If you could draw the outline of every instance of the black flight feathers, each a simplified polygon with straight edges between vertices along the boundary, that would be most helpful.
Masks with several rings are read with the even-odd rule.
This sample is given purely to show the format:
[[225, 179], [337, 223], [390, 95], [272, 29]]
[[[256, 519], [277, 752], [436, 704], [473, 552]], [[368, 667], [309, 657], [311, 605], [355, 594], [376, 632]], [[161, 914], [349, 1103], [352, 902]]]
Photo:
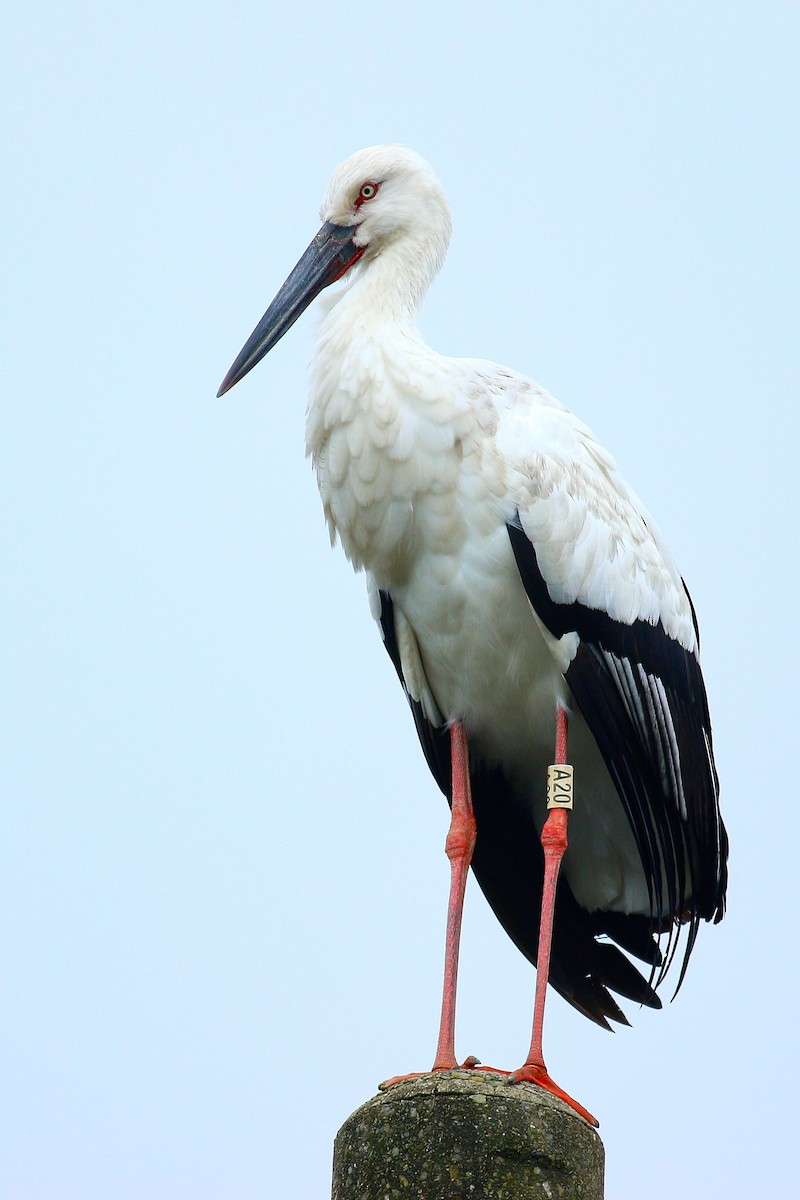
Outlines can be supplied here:
[[580, 638], [578, 651], [565, 676], [577, 703], [596, 740], [616, 786], [636, 838], [655, 911], [668, 911], [689, 921], [691, 930], [687, 958], [699, 919], [722, 919], [727, 878], [727, 839], [718, 808], [718, 781], [713, 758], [709, 710], [698, 658], [667, 634], [661, 621], [655, 624], [638, 619], [628, 625], [577, 601], [565, 605], [553, 601], [539, 567], [535, 547], [524, 532], [518, 516], [507, 527], [521, 579], [535, 613], [554, 637], [575, 632]]

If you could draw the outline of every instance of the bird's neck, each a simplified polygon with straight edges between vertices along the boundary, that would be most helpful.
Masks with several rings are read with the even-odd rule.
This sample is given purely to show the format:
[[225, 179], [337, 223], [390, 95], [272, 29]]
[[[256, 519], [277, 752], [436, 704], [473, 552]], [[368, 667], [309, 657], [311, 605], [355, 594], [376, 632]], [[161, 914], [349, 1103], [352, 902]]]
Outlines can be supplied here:
[[368, 256], [356, 270], [351, 283], [332, 303], [328, 321], [354, 329], [366, 321], [375, 326], [382, 324], [406, 331], [416, 331], [416, 315], [440, 264], [435, 244], [428, 240], [409, 240], [387, 244], [372, 256]]
[[[435, 270], [426, 244], [403, 246], [402, 256], [396, 244], [387, 246], [363, 264], [345, 289], [327, 299], [328, 308], [317, 333], [309, 411], [309, 453], [314, 453], [317, 443], [311, 433], [320, 419], [326, 430], [351, 420], [356, 410], [368, 417], [372, 410], [382, 410], [387, 406], [425, 410], [433, 378], [440, 373], [442, 358], [424, 342], [416, 323], [417, 311]], [[408, 386], [410, 373], [414, 381]]]
[[350, 560], [358, 567], [366, 566], [378, 579], [388, 580], [401, 574], [413, 551], [417, 508], [424, 498], [443, 486], [444, 477], [458, 466], [456, 409], [462, 400], [458, 390], [448, 386], [448, 361], [424, 344], [414, 319], [420, 296], [393, 268], [388, 249], [364, 266], [361, 274], [332, 305], [319, 331], [311, 381], [311, 397], [307, 417], [307, 450], [313, 460], [331, 534], [339, 537]]

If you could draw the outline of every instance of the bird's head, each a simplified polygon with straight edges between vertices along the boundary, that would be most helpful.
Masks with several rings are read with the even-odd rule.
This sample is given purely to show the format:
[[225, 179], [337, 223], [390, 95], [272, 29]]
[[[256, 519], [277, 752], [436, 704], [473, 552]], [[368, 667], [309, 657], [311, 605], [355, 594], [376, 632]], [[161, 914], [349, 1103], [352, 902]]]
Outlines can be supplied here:
[[360, 261], [365, 269], [381, 255], [390, 252], [400, 268], [396, 278], [411, 281], [410, 291], [422, 293], [442, 263], [450, 235], [450, 216], [443, 190], [430, 165], [414, 151], [399, 145], [381, 145], [360, 150], [334, 169], [320, 214], [324, 223], [251, 335], [223, 381], [217, 395], [223, 395], [261, 360], [323, 289], [351, 271]]
[[338, 226], [354, 227], [353, 241], [369, 257], [381, 250], [388, 244], [402, 239], [409, 242], [440, 241], [445, 250], [450, 230], [449, 211], [441, 184], [429, 164], [414, 151], [400, 145], [381, 145], [358, 151], [334, 169], [320, 213], [322, 220]]

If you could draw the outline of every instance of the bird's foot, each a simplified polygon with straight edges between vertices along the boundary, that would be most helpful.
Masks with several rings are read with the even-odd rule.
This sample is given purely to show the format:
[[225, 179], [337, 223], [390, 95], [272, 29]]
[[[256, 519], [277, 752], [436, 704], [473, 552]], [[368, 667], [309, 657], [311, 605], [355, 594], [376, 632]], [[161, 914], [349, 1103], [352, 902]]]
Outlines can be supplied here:
[[474, 1070], [505, 1077], [509, 1085], [524, 1082], [534, 1083], [563, 1101], [595, 1128], [599, 1127], [599, 1122], [592, 1114], [554, 1082], [543, 1065], [527, 1063], [513, 1072], [483, 1064], [474, 1056], [469, 1056], [461, 1065], [456, 1062], [446, 1063], [437, 1063], [428, 1071], [415, 1072], [392, 1077], [379, 1084], [379, 1091], [386, 1091], [395, 1085], [433, 1073], [454, 1070]]
[[512, 1084], [522, 1082], [531, 1082], [541, 1087], [567, 1104], [596, 1129], [599, 1125], [598, 1120], [578, 1102], [575, 1100], [552, 1080], [543, 1064], [526, 1063], [521, 1067], [508, 1074], [508, 1082]]
[[554, 1082], [543, 1065], [527, 1063], [511, 1073], [507, 1070], [479, 1064], [478, 1059], [467, 1060], [464, 1066], [473, 1069], [505, 1077], [509, 1085], [524, 1082], [534, 1083], [563, 1101], [595, 1128], [599, 1127], [599, 1122], [593, 1115]]
[[385, 1091], [398, 1084], [433, 1073], [461, 1069], [472, 1070], [478, 1067], [480, 1061], [474, 1056], [470, 1056], [460, 1065], [454, 1060], [450, 1062], [441, 1062], [437, 1061], [429, 1071], [420, 1071], [392, 1077], [378, 1084], [380, 1091]]

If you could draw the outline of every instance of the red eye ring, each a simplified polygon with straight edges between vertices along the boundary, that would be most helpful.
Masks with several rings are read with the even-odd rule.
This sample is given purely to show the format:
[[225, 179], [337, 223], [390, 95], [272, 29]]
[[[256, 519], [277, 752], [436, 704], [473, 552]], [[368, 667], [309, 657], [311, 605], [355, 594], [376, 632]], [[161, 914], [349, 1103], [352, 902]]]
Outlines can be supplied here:
[[367, 181], [361, 187], [357, 198], [355, 202], [355, 208], [358, 209], [362, 204], [371, 200], [377, 195], [380, 186], [380, 182]]

